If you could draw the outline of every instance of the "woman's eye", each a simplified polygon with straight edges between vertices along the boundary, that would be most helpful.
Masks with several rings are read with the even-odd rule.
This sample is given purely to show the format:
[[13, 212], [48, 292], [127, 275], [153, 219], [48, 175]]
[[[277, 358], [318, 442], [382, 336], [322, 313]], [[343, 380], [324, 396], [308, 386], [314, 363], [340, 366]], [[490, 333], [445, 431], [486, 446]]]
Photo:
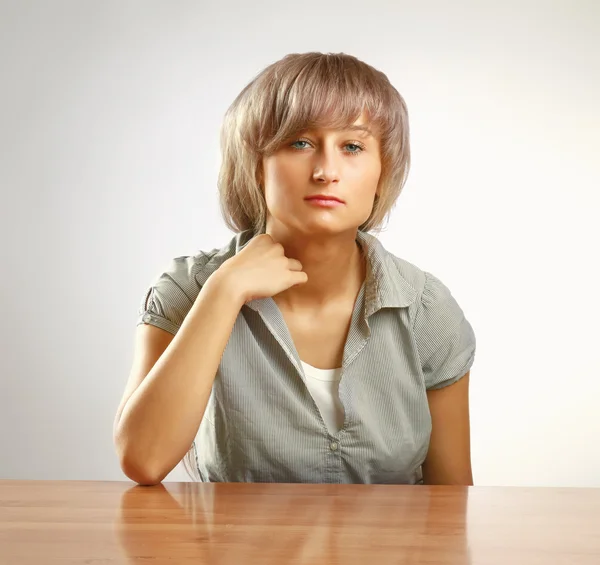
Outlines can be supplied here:
[[351, 143], [346, 145], [347, 148], [351, 148], [350, 151], [352, 153], [356, 153], [362, 151], [362, 147], [356, 144], [353, 144]]
[[292, 147], [293, 147], [297, 149], [303, 149], [307, 146], [303, 146], [299, 147], [296, 145], [301, 144], [307, 144], [308, 142], [303, 140], [299, 140], [292, 143]]

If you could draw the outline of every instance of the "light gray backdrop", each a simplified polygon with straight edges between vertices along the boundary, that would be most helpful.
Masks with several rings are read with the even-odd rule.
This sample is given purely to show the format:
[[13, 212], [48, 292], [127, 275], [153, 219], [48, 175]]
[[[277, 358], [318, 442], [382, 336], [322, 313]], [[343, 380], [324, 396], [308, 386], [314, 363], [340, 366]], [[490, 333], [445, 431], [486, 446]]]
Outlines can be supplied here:
[[[600, 3], [593, 1], [411, 2], [382, 0], [333, 2], [30, 1], [0, 3], [0, 181], [1, 185], [0, 368], [0, 477], [19, 479], [123, 479], [112, 444], [112, 423], [130, 368], [137, 307], [145, 288], [173, 257], [221, 246], [232, 236], [219, 217], [216, 194], [219, 125], [224, 111], [239, 91], [260, 69], [288, 53], [314, 50], [352, 53], [385, 72], [407, 101], [411, 118], [413, 167], [382, 242], [393, 252], [441, 278], [450, 288], [476, 331], [479, 351], [472, 372], [472, 448], [475, 484], [600, 486], [600, 403], [598, 260], [600, 88]], [[166, 480], [187, 478], [179, 466]]]

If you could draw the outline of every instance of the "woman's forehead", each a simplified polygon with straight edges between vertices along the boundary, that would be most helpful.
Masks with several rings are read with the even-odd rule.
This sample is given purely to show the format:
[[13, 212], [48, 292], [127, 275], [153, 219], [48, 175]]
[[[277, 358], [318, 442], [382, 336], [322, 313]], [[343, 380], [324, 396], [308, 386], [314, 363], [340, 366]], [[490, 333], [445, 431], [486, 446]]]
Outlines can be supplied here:
[[303, 128], [299, 131], [306, 132], [326, 131], [345, 132], [352, 132], [362, 137], [377, 137], [377, 129], [374, 125], [359, 119], [353, 123], [340, 125], [339, 124], [331, 125], [327, 124], [311, 125], [307, 125]]

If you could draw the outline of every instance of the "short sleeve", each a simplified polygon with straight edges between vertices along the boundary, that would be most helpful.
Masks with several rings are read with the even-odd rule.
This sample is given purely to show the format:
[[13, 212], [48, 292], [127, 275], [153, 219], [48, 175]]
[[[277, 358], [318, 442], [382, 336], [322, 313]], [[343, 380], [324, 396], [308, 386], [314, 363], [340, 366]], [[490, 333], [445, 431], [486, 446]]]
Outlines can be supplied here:
[[193, 278], [192, 268], [193, 264], [190, 257], [180, 257], [173, 260], [166, 270], [156, 278], [144, 294], [138, 309], [137, 325], [144, 323], [156, 326], [175, 335], [179, 329], [191, 307], [199, 291], [199, 287]]
[[430, 273], [425, 272], [426, 281], [415, 317], [414, 331], [427, 391], [442, 388], [454, 383], [469, 371], [474, 361], [476, 346], [476, 338], [472, 327], [450, 291], [439, 279]]

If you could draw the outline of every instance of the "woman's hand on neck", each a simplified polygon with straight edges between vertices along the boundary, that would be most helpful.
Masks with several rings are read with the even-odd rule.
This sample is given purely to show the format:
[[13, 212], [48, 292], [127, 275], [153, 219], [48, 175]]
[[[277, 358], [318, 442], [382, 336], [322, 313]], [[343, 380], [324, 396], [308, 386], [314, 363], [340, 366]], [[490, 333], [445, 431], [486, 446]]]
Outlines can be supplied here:
[[302, 270], [308, 275], [308, 281], [302, 285], [292, 287], [274, 297], [277, 303], [291, 311], [303, 309], [320, 308], [329, 303], [350, 300], [354, 300], [365, 278], [366, 263], [356, 239], [357, 229], [337, 234], [320, 234], [316, 236], [294, 233], [267, 227], [266, 231], [273, 239], [284, 247], [286, 257], [296, 259], [302, 264]]

